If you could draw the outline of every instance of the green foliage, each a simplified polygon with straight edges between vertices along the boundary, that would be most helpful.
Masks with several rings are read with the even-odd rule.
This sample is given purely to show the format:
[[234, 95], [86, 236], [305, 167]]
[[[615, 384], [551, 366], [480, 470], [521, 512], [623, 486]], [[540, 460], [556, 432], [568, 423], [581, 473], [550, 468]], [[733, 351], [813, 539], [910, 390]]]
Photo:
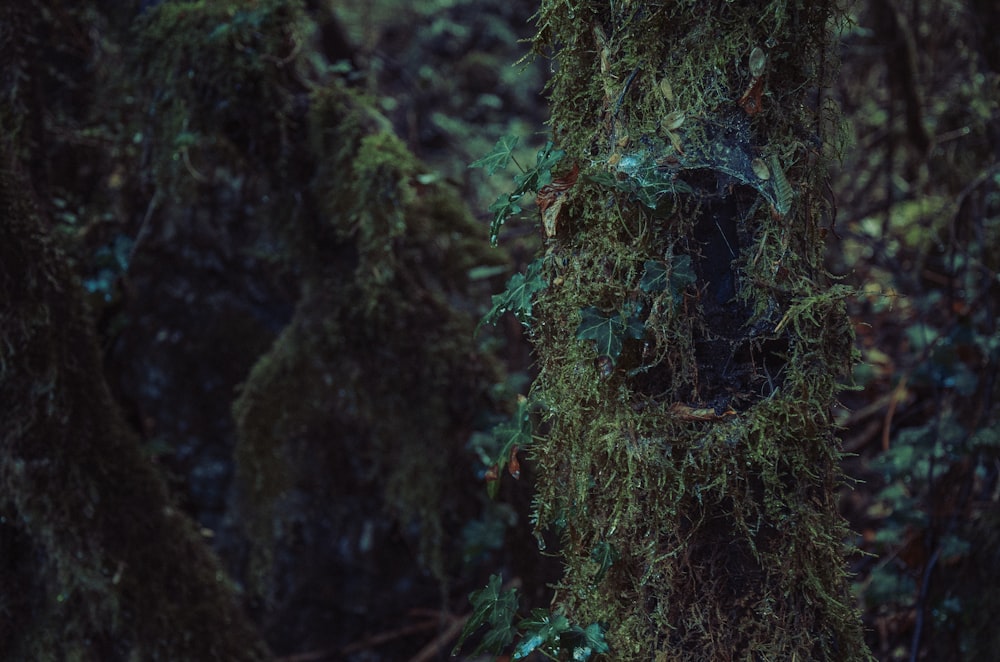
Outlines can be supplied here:
[[489, 628], [478, 645], [472, 652], [472, 656], [486, 652], [497, 656], [515, 639], [516, 631], [513, 622], [517, 608], [517, 589], [502, 590], [502, 577], [498, 574], [493, 574], [485, 588], [470, 593], [469, 598], [473, 609], [451, 654], [456, 655], [468, 637], [485, 625]]
[[529, 617], [521, 620], [516, 627], [512, 624], [516, 615], [518, 599], [516, 589], [503, 590], [501, 575], [493, 574], [485, 588], [471, 593], [469, 597], [473, 609], [451, 654], [456, 655], [466, 640], [484, 626], [488, 627], [478, 645], [469, 655], [475, 656], [484, 653], [499, 656], [514, 640], [520, 631], [521, 641], [513, 648], [512, 659], [523, 659], [537, 651], [555, 660], [564, 650], [575, 661], [585, 662], [594, 654], [607, 654], [610, 649], [604, 637], [604, 629], [599, 623], [593, 623], [584, 628], [574, 624], [563, 614], [545, 609], [534, 609]]
[[620, 553], [614, 546], [606, 541], [602, 540], [597, 543], [591, 551], [591, 559], [599, 566], [593, 580], [595, 584], [599, 583], [603, 578], [612, 565], [620, 559]]
[[621, 311], [606, 312], [593, 306], [581, 309], [581, 320], [576, 331], [576, 339], [595, 341], [598, 355], [608, 357], [615, 363], [621, 354], [625, 338], [641, 339], [646, 331], [640, 316], [641, 308], [638, 304], [629, 304]]
[[472, 446], [486, 467], [488, 495], [494, 499], [499, 491], [500, 481], [506, 467], [515, 478], [519, 478], [519, 469], [515, 457], [518, 450], [528, 448], [533, 442], [533, 424], [531, 418], [532, 402], [527, 398], [519, 395], [516, 412], [511, 418], [496, 425], [489, 435], [479, 435], [473, 438]]
[[500, 228], [507, 218], [520, 213], [523, 209], [517, 202], [528, 193], [535, 192], [552, 181], [551, 169], [564, 157], [565, 151], [555, 149], [554, 143], [550, 141], [537, 153], [535, 165], [528, 169], [521, 167], [513, 157], [513, 149], [517, 142], [517, 137], [508, 135], [500, 138], [490, 153], [470, 164], [470, 168], [480, 167], [485, 169], [488, 175], [493, 175], [499, 170], [505, 170], [513, 159], [521, 171], [514, 179], [514, 191], [501, 194], [489, 208], [494, 215], [490, 230], [490, 243], [495, 246]]
[[604, 630], [599, 624], [594, 623], [585, 628], [573, 625], [565, 615], [545, 609], [534, 609], [530, 616], [519, 623], [519, 627], [523, 632], [521, 641], [514, 649], [512, 659], [523, 659], [536, 650], [553, 659], [557, 659], [560, 653], [564, 651], [570, 654], [572, 660], [582, 662], [590, 659], [591, 654], [607, 654], [610, 650], [604, 638]]
[[508, 281], [505, 291], [492, 297], [492, 309], [480, 320], [479, 327], [486, 323], [495, 325], [502, 315], [510, 311], [524, 326], [529, 327], [532, 319], [532, 308], [534, 295], [548, 286], [548, 282], [541, 275], [542, 259], [537, 259], [528, 264], [524, 274], [518, 273], [513, 275]]
[[537, 191], [552, 182], [551, 169], [564, 157], [565, 151], [554, 149], [554, 143], [550, 141], [537, 153], [535, 166], [515, 176], [514, 182], [515, 186], [515, 195]]
[[605, 655], [610, 652], [610, 648], [605, 639], [605, 629], [599, 623], [593, 623], [584, 628], [573, 626], [563, 638], [569, 645], [572, 651], [572, 660], [581, 662], [588, 660], [591, 654]]
[[496, 246], [499, 230], [507, 218], [520, 213], [522, 209], [517, 203], [521, 196], [516, 194], [503, 193], [497, 199], [487, 210], [493, 212], [494, 216], [490, 230], [490, 244]]
[[792, 188], [785, 175], [777, 156], [772, 155], [770, 172], [774, 185], [776, 194], [775, 207], [777, 212], [784, 217], [790, 210], [794, 195]]
[[569, 630], [571, 626], [568, 619], [562, 614], [553, 614], [544, 609], [534, 609], [529, 618], [522, 620], [519, 624], [519, 628], [524, 631], [521, 641], [515, 648], [513, 654], [513, 659], [522, 659], [538, 649], [553, 657], [558, 653], [561, 634]]
[[491, 152], [482, 158], [475, 161], [469, 165], [469, 168], [484, 168], [490, 177], [498, 170], [505, 170], [508, 166], [513, 157], [513, 150], [519, 140], [517, 136], [505, 135], [500, 138]]
[[688, 286], [694, 284], [697, 279], [692, 266], [692, 261], [690, 255], [681, 255], [672, 257], [672, 262], [669, 268], [662, 262], [654, 260], [645, 261], [643, 275], [640, 281], [640, 288], [643, 292], [656, 293], [669, 289], [671, 296], [671, 300], [675, 309], [683, 302], [683, 295]]

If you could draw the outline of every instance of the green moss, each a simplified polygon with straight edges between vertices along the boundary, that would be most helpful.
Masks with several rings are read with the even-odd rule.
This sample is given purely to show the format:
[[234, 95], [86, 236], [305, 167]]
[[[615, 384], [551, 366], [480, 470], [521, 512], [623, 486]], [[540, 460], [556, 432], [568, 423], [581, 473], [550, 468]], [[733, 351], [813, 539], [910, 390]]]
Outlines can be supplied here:
[[[134, 98], [136, 118], [127, 139], [141, 139], [153, 148], [152, 175], [161, 194], [184, 198], [194, 192], [196, 185], [215, 181], [226, 174], [223, 163], [240, 157], [278, 171], [288, 167], [294, 123], [294, 99], [304, 86], [300, 76], [301, 61], [295, 57], [308, 38], [309, 25], [298, 2], [281, 1], [250, 2], [163, 2], [138, 21], [128, 60], [135, 67], [122, 82], [123, 88], [115, 93]], [[132, 81], [142, 81], [151, 87], [130, 87]]]
[[[473, 317], [461, 309], [467, 296], [468, 269], [498, 260], [473, 238], [480, 233], [453, 190], [424, 169], [364, 101], [337, 84], [314, 91], [310, 103], [310, 143], [316, 166], [311, 188], [319, 214], [315, 225], [289, 228], [295, 258], [305, 268], [303, 290], [295, 315], [270, 352], [258, 361], [234, 407], [240, 439], [237, 455], [239, 485], [250, 507], [246, 511], [257, 550], [256, 590], [264, 596], [275, 590], [275, 577], [266, 569], [286, 545], [280, 538], [294, 512], [287, 504], [307, 499], [306, 511], [322, 507], [326, 518], [345, 522], [358, 515], [332, 505], [351, 492], [379, 498], [402, 530], [412, 522], [419, 524], [421, 560], [443, 581], [446, 575], [446, 525], [462, 506], [455, 497], [463, 492], [461, 473], [452, 468], [463, 463], [465, 435], [472, 417], [485, 406], [486, 387], [495, 377], [488, 362], [474, 358]], [[328, 237], [327, 253], [303, 239], [315, 231]]]
[[[546, 277], [552, 285], [538, 296], [539, 323], [534, 326], [540, 373], [533, 392], [548, 408], [549, 437], [532, 448], [539, 470], [536, 516], [539, 527], [561, 526], [565, 572], [555, 599], [573, 622], [604, 622], [615, 659], [754, 659], [866, 659], [868, 655], [844, 577], [845, 530], [833, 501], [840, 447], [831, 432], [830, 406], [852, 358], [852, 331], [844, 310], [842, 288], [829, 289], [822, 269], [818, 222], [825, 210], [821, 146], [828, 108], [810, 109], [808, 91], [830, 73], [825, 49], [832, 6], [825, 3], [617, 3], [543, 2], [536, 51], [551, 50], [558, 64], [551, 86], [553, 131], [568, 160], [581, 166], [580, 183], [568, 193], [558, 234], [546, 247]], [[575, 334], [581, 310], [590, 306], [612, 311], [639, 306], [646, 335], [627, 344], [613, 371]], [[670, 265], [690, 255], [698, 281], [680, 292], [641, 289], [643, 265], [650, 260]], [[622, 551], [598, 583], [591, 551], [600, 543]], [[767, 60], [757, 81], [748, 64], [756, 48]]]

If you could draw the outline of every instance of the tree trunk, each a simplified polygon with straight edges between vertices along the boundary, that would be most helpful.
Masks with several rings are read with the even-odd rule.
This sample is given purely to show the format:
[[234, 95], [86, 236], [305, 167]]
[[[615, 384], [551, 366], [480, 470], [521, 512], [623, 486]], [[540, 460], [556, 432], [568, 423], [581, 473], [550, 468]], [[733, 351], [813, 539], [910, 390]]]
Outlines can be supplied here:
[[[320, 208], [318, 226], [291, 250], [302, 269], [302, 293], [292, 320], [251, 371], [233, 408], [239, 440], [235, 453], [238, 514], [252, 544], [248, 589], [266, 608], [261, 617], [277, 651], [347, 646], [418, 600], [432, 604], [447, 591], [448, 578], [458, 576], [461, 527], [480, 505], [464, 496], [478, 488], [470, 474], [459, 469], [467, 459], [465, 445], [477, 415], [491, 406], [484, 385], [499, 378], [488, 358], [476, 353], [473, 318], [462, 310], [470, 298], [468, 270], [489, 260], [484, 244], [473, 239], [478, 228], [449, 184], [426, 177], [426, 169], [387, 128], [386, 121], [355, 94], [334, 82], [311, 98], [309, 126], [317, 172], [309, 188]], [[431, 574], [418, 584], [412, 577], [418, 564]], [[384, 649], [386, 655], [405, 655], [405, 649]], [[403, 541], [412, 551], [412, 561], [400, 547]]]
[[189, 520], [173, 508], [162, 483], [121, 418], [103, 381], [100, 356], [81, 290], [27, 195], [30, 185], [10, 170], [0, 171], [0, 422], [0, 557], [5, 561], [0, 573], [0, 613], [4, 613], [0, 642], [6, 660], [266, 660], [270, 654], [240, 607], [220, 567]]
[[828, 2], [597, 2], [543, 1], [536, 48], [553, 50], [552, 123], [556, 143], [568, 153], [560, 167], [580, 169], [576, 183], [546, 210], [545, 290], [538, 295], [534, 333], [540, 369], [533, 396], [547, 409], [548, 437], [533, 448], [539, 471], [537, 506], [538, 534], [549, 525], [561, 530], [565, 574], [556, 588], [556, 602], [575, 623], [603, 622], [615, 660], [867, 660], [860, 622], [847, 587], [844, 563], [847, 532], [835, 505], [840, 449], [832, 429], [831, 406], [853, 359], [852, 330], [845, 313], [843, 288], [830, 287], [822, 267], [823, 225], [832, 217], [825, 186], [825, 140], [836, 119], [817, 92], [831, 72], [826, 46], [834, 8]]

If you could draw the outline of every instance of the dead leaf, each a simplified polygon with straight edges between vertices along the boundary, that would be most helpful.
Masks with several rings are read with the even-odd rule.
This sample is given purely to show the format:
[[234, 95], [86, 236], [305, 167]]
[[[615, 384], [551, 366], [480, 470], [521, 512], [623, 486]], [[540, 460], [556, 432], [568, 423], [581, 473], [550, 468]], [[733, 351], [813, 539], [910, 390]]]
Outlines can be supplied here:
[[694, 408], [681, 403], [673, 403], [670, 408], [670, 413], [685, 421], [719, 421], [738, 414], [731, 407], [718, 414], [714, 408]]
[[511, 476], [516, 479], [519, 479], [521, 470], [517, 456], [517, 453], [519, 449], [517, 445], [514, 445], [511, 450], [508, 465], [508, 470]]
[[671, 85], [666, 77], [665, 77], [659, 81], [659, 89], [664, 98], [669, 102], [674, 102], [674, 97]]
[[663, 121], [664, 128], [669, 131], [673, 131], [681, 127], [685, 120], [685, 113], [681, 110], [676, 110], [667, 114]]
[[564, 195], [559, 194], [553, 202], [546, 207], [542, 213], [543, 226], [546, 237], [551, 238], [555, 236], [558, 230], [558, 217], [562, 206], [566, 199]]

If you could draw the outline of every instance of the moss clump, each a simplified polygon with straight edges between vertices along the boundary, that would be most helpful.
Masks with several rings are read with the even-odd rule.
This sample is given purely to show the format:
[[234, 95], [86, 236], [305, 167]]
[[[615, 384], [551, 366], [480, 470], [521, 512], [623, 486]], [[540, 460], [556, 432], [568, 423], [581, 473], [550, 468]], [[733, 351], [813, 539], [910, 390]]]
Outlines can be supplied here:
[[[605, 622], [614, 659], [864, 659], [868, 657], [844, 572], [846, 530], [835, 507], [839, 452], [830, 415], [839, 381], [852, 361], [852, 334], [839, 288], [829, 289], [822, 267], [819, 225], [824, 214], [822, 143], [832, 116], [814, 91], [830, 73], [825, 43], [834, 8], [828, 3], [542, 3], [536, 50], [553, 50], [558, 67], [551, 84], [553, 133], [581, 174], [562, 207], [559, 230], [546, 247], [545, 270], [551, 286], [538, 296], [535, 335], [540, 371], [533, 393], [549, 408], [549, 438], [533, 447], [538, 470], [537, 525], [561, 527], [566, 569], [555, 599], [573, 622]], [[626, 339], [621, 356], [603, 357], [577, 335], [582, 311], [588, 307], [635, 316], [643, 326], [642, 339]], [[620, 556], [599, 581], [594, 550], [609, 546]], [[650, 262], [667, 273], [668, 286], [649, 287]]]
[[255, 2], [201, 2], [163, 2], [138, 19], [127, 53], [128, 71], [111, 91], [133, 102], [121, 105], [132, 130], [122, 137], [127, 140], [141, 140], [152, 148], [150, 170], [159, 195], [175, 199], [191, 199], [198, 191], [198, 186], [222, 181], [233, 174], [236, 166], [264, 168], [276, 175], [291, 167], [296, 134], [296, 101], [305, 89], [301, 58], [296, 57], [308, 41], [312, 25], [305, 16], [300, 2], [271, 0]]
[[[418, 559], [442, 582], [446, 579], [450, 530], [467, 515], [461, 495], [470, 487], [453, 467], [464, 464], [464, 445], [474, 417], [488, 405], [485, 387], [496, 379], [491, 364], [475, 356], [472, 316], [466, 310], [468, 269], [497, 259], [484, 255], [485, 246], [471, 238], [480, 233], [452, 188], [426, 171], [362, 99], [338, 84], [316, 90], [311, 97], [308, 126], [315, 172], [310, 188], [317, 214], [288, 229], [294, 258], [304, 267], [302, 294], [291, 323], [253, 369], [234, 408], [240, 440], [237, 452], [237, 478], [254, 546], [253, 590], [277, 610], [289, 597], [286, 561], [299, 555], [335, 558], [340, 552], [315, 533], [318, 529], [342, 532], [339, 544], [362, 556], [350, 562], [369, 566], [370, 560], [385, 556], [386, 540], [398, 535], [415, 542]], [[337, 600], [337, 609], [364, 611], [365, 601], [377, 598], [370, 586], [348, 606]], [[354, 529], [364, 520], [376, 521], [374, 543]], [[294, 527], [303, 532], [297, 542], [287, 535]], [[379, 570], [388, 577], [401, 568], [397, 567]], [[350, 581], [360, 581], [367, 574], [356, 571]], [[326, 237], [320, 242], [306, 242], [307, 237]]]

